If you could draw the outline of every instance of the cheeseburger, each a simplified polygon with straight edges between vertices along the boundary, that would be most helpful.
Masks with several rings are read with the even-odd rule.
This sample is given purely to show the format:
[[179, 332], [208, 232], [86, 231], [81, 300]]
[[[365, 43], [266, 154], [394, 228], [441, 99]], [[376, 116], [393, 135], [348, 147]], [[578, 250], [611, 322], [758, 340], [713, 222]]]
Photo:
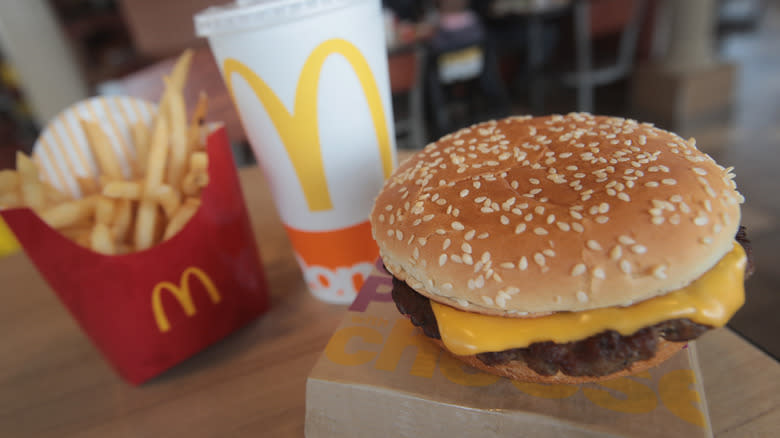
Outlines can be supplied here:
[[744, 303], [744, 282], [750, 252], [740, 222], [741, 197], [730, 173], [696, 148], [694, 141], [633, 120], [578, 113], [543, 117], [515, 117], [478, 124], [439, 139], [400, 165], [379, 193], [369, 220], [385, 266], [394, 277], [393, 299], [400, 310], [429, 337], [459, 359], [481, 370], [519, 380], [553, 383], [580, 383], [627, 375], [658, 365], [709, 329], [723, 326]]

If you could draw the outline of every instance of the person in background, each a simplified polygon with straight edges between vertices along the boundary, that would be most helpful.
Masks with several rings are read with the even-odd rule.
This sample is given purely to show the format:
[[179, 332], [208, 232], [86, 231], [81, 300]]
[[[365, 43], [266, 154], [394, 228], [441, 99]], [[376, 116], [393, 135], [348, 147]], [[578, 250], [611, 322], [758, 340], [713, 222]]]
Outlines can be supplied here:
[[[507, 115], [510, 110], [510, 103], [508, 94], [499, 73], [495, 47], [487, 36], [487, 32], [479, 17], [469, 6], [469, 0], [438, 0], [436, 4], [437, 10], [437, 19], [436, 26], [428, 43], [429, 59], [427, 73], [428, 94], [438, 133], [442, 134], [453, 130], [446, 109], [447, 103], [445, 88], [448, 78], [456, 78], [452, 81], [474, 81], [487, 102], [487, 107], [480, 118], [498, 118]], [[468, 77], [472, 72], [468, 66], [450, 66], [447, 61], [456, 58], [462, 62], [469, 57], [479, 56], [481, 62], [479, 68], [473, 72], [473, 77]], [[441, 71], [450, 67], [452, 72]]]

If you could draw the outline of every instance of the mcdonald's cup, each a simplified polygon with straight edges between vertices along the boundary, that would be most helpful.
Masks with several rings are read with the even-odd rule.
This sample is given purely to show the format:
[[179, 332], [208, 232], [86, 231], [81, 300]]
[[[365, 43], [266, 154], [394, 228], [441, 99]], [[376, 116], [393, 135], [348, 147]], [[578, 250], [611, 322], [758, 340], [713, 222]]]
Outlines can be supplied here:
[[271, 187], [278, 212], [284, 224], [308, 286], [315, 296], [328, 302], [351, 303], [378, 256], [367, 219], [375, 196], [396, 165], [395, 137], [380, 0], [239, 0], [236, 4], [210, 8], [194, 16], [196, 32], [208, 39], [256, 157]]

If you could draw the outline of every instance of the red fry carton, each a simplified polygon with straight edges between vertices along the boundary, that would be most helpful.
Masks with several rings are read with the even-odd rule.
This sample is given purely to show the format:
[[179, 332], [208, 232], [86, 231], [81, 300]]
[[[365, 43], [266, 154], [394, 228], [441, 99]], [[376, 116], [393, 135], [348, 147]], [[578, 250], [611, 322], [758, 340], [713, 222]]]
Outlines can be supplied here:
[[[202, 203], [197, 213], [177, 235], [147, 250], [125, 255], [107, 256], [77, 245], [52, 229], [28, 208], [0, 211], [3, 217], [36, 267], [90, 339], [122, 377], [133, 384], [139, 384], [157, 375], [250, 322], [269, 308], [267, 287], [225, 129], [219, 125], [207, 137], [210, 184], [202, 191]], [[35, 158], [53, 185], [68, 188], [48, 166], [58, 165], [53, 156], [87, 154], [89, 150], [58, 151], [47, 136], [72, 120], [67, 114], [52, 122], [36, 145]], [[126, 130], [117, 129], [112, 133], [114, 141], [128, 133], [121, 116], [107, 131], [120, 126]], [[77, 149], [84, 146], [83, 138], [74, 136], [68, 144]], [[94, 99], [80, 105], [97, 105]], [[74, 176], [62, 171], [60, 175]]]

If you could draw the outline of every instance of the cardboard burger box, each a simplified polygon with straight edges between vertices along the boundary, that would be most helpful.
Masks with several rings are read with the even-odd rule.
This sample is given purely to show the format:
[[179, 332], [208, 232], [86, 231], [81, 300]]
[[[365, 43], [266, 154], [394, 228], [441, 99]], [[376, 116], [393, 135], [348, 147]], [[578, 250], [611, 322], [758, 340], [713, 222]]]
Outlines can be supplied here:
[[378, 261], [372, 274], [367, 280], [342, 322], [331, 338], [307, 380], [305, 433], [307, 437], [494, 437], [712, 437], [708, 413], [693, 343], [657, 368], [635, 375], [602, 382], [576, 385], [550, 385], [516, 382], [471, 369], [439, 349], [397, 311], [391, 298], [392, 278]]
[[[87, 336], [121, 377], [133, 384], [140, 384], [177, 364], [250, 322], [267, 310], [269, 305], [267, 286], [225, 128], [220, 124], [212, 124], [206, 129], [205, 150], [208, 156], [209, 184], [201, 191], [199, 209], [178, 233], [146, 250], [120, 255], [105, 255], [76, 244], [45, 223], [29, 208], [3, 209], [0, 214], [38, 270]], [[81, 197], [76, 176], [97, 176], [95, 160], [78, 121], [83, 118], [98, 122], [110, 139], [111, 145], [126, 173], [134, 150], [129, 126], [141, 119], [149, 124], [158, 110], [153, 104], [136, 99], [116, 96], [92, 98], [72, 105], [48, 124], [35, 144], [33, 155], [43, 181], [77, 198]]]

